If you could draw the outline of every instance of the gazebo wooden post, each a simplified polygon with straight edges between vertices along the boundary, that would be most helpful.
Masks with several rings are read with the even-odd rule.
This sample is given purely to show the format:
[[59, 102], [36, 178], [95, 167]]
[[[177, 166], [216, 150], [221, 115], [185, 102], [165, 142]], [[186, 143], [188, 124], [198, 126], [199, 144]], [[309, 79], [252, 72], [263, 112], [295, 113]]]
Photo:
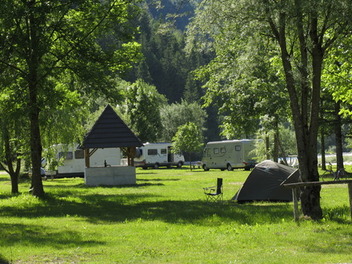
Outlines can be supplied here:
[[132, 166], [133, 168], [134, 164], [135, 150], [135, 147], [129, 147], [128, 150], [128, 166]]
[[90, 166], [90, 155], [89, 148], [85, 148], [87, 149], [84, 149], [84, 153], [85, 161], [86, 168], [89, 168]]

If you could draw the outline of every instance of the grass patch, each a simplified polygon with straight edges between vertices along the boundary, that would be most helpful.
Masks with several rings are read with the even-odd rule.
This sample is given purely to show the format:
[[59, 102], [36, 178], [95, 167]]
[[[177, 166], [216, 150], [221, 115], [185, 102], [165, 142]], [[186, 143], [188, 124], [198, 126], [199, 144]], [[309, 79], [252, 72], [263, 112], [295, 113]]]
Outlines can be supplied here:
[[[113, 187], [86, 187], [81, 179], [60, 179], [48, 180], [44, 182], [47, 197], [43, 200], [36, 199], [27, 193], [29, 182], [20, 183], [21, 195], [14, 196], [10, 194], [9, 176], [0, 174], [0, 263], [343, 263], [352, 262], [352, 229], [349, 213], [347, 185], [323, 186], [321, 201], [325, 217], [321, 222], [301, 221], [298, 225], [293, 221], [292, 203], [269, 203], [237, 204], [229, 201], [245, 181], [249, 172], [238, 170], [232, 172], [215, 170], [207, 172], [201, 170], [177, 169], [142, 170], [137, 169], [137, 186]], [[206, 203], [202, 187], [216, 185], [216, 178], [221, 176], [224, 180], [224, 203]]]

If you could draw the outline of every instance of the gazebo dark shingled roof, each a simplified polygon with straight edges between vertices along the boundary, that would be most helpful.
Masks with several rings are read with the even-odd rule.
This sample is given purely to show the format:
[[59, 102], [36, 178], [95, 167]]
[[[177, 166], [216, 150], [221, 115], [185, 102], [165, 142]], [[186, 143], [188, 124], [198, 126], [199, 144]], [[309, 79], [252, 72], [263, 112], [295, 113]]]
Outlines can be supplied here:
[[128, 147], [139, 147], [143, 145], [139, 139], [129, 128], [123, 121], [116, 113], [110, 105], [108, 104], [90, 131], [86, 135], [83, 141], [82, 147], [83, 149], [96, 148], [113, 148], [117, 147], [121, 148]]

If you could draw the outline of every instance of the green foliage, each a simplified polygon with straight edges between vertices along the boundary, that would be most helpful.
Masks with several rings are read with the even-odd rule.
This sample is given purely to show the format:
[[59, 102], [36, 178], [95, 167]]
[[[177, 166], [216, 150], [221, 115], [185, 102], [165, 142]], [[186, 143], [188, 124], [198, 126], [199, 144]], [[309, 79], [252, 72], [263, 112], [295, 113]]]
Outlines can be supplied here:
[[181, 101], [181, 103], [174, 103], [170, 105], [165, 105], [161, 109], [161, 120], [163, 128], [163, 141], [170, 142], [176, 133], [179, 127], [189, 122], [195, 123], [200, 131], [204, 131], [205, 122], [207, 115], [204, 109], [197, 103], [190, 103], [186, 101]]
[[[96, 1], [92, 0], [84, 1], [79, 0], [59, 1], [29, 1], [5, 0], [0, 11], [0, 41], [2, 45], [0, 52], [0, 71], [8, 77], [1, 87], [1, 92], [5, 89], [13, 89], [13, 92], [6, 92], [21, 108], [26, 109], [30, 138], [29, 142], [33, 172], [33, 194], [39, 196], [44, 195], [40, 174], [40, 168], [42, 145], [49, 144], [52, 138], [62, 137], [64, 133], [55, 133], [54, 127], [59, 130], [63, 124], [69, 127], [75, 120], [78, 124], [82, 119], [75, 117], [82, 116], [77, 108], [81, 108], [83, 100], [79, 98], [101, 95], [114, 96], [110, 89], [114, 86], [114, 77], [121, 74], [127, 69], [139, 58], [139, 45], [132, 39], [135, 32], [129, 21], [136, 13], [137, 8], [132, 1]], [[80, 133], [73, 128], [66, 135], [76, 132], [73, 137]], [[109, 44], [104, 46], [104, 39], [109, 35]], [[43, 129], [49, 131], [46, 137], [42, 138]], [[70, 115], [74, 109], [74, 114]]]
[[196, 124], [191, 122], [189, 122], [179, 127], [175, 135], [172, 139], [174, 152], [178, 153], [185, 152], [196, 152], [201, 150], [203, 146], [203, 137], [202, 132]]
[[[214, 104], [219, 106], [219, 114], [223, 116], [221, 121], [222, 135], [229, 139], [233, 138], [250, 137], [257, 131], [260, 116], [266, 115], [277, 120], [286, 120], [289, 113], [286, 108], [289, 102], [285, 91], [285, 85], [283, 77], [274, 62], [277, 55], [274, 46], [269, 42], [263, 43], [260, 34], [257, 30], [255, 21], [242, 28], [229, 18], [227, 20], [228, 13], [220, 3], [204, 4], [199, 6], [198, 16], [192, 24], [193, 28], [200, 28], [204, 35], [210, 34], [214, 41], [211, 44], [217, 56], [207, 65], [196, 70], [197, 77], [205, 82], [206, 93], [204, 99], [206, 106]], [[201, 21], [206, 15], [216, 19], [217, 23], [210, 25]], [[199, 32], [189, 30], [190, 39], [200, 36]], [[234, 13], [240, 5], [232, 7]], [[201, 42], [206, 41], [202, 37]]]
[[143, 142], [158, 142], [162, 133], [162, 126], [160, 116], [160, 108], [167, 103], [164, 95], [159, 94], [154, 86], [148, 84], [141, 80], [137, 80], [136, 82], [125, 88], [125, 101], [123, 105], [121, 105], [119, 110], [125, 117], [125, 119], [132, 129], [140, 139]]
[[[274, 139], [275, 135], [275, 131], [271, 130], [265, 134], [262, 130], [258, 130], [256, 137], [261, 140], [256, 141], [255, 155], [257, 160], [261, 161], [267, 159], [268, 155], [272, 160], [273, 156], [273, 153], [275, 141]], [[278, 139], [279, 143], [279, 150], [278, 157], [286, 157], [292, 155], [297, 155], [297, 150], [295, 138], [295, 134], [290, 126], [286, 127], [280, 124], [279, 129]], [[266, 145], [267, 139], [269, 142], [269, 146]]]
[[23, 166], [24, 161], [28, 161], [30, 149], [28, 144], [29, 138], [28, 131], [29, 133], [29, 123], [26, 118], [27, 114], [27, 109], [23, 108], [17, 100], [21, 98], [24, 95], [17, 94], [15, 89], [19, 83], [7, 83], [6, 77], [2, 75], [0, 78], [0, 88], [2, 91], [0, 94], [0, 111], [1, 115], [0, 122], [0, 163], [3, 169], [10, 175], [12, 191], [14, 193], [18, 193], [18, 179], [21, 172], [28, 169], [28, 162]]
[[[210, 80], [206, 85], [212, 94], [223, 99], [225, 103], [220, 102], [220, 106], [225, 106], [225, 115], [234, 112], [234, 118], [230, 115], [229, 121], [235, 120], [232, 125], [242, 127], [250, 122], [243, 122], [242, 116], [236, 108], [247, 110], [243, 114], [249, 114], [248, 108], [254, 110], [251, 116], [247, 115], [246, 118], [251, 118], [257, 114], [254, 103], [248, 99], [247, 105], [242, 106], [230, 98], [244, 97], [242, 93], [251, 97], [260, 94], [253, 89], [253, 83], [260, 82], [272, 84], [281, 91], [286, 87], [285, 98], [289, 98], [293, 124], [295, 129], [300, 171], [303, 181], [316, 181], [320, 179], [317, 169], [317, 142], [319, 126], [321, 83], [322, 72], [327, 54], [335, 45], [339, 45], [338, 40], [346, 37], [346, 33], [352, 30], [351, 16], [352, 2], [345, 0], [336, 1], [332, 0], [322, 1], [309, 0], [285, 1], [261, 1], [241, 0], [234, 2], [226, 0], [224, 1], [201, 1], [197, 13], [199, 17], [195, 19], [195, 28], [201, 28], [200, 34], [194, 29], [195, 37], [204, 32], [203, 39], [212, 39], [217, 58], [211, 64], [212, 70], [200, 73]], [[304, 190], [308, 195], [302, 196], [302, 205], [304, 213], [315, 219], [322, 218], [320, 206], [319, 187]], [[277, 94], [275, 89], [269, 89], [268, 106], [281, 107], [280, 103], [281, 99]], [[268, 63], [276, 57], [280, 57], [285, 79], [280, 79], [281, 75]], [[254, 71], [242, 70], [251, 56], [256, 57]], [[268, 74], [260, 75], [262, 68]], [[229, 106], [225, 104], [227, 99], [231, 102]], [[246, 135], [251, 132], [246, 126]], [[207, 102], [213, 102], [213, 96]], [[223, 90], [228, 91], [224, 95]], [[278, 124], [278, 118], [274, 123]]]
[[[170, 103], [179, 102], [185, 94], [187, 89], [187, 99], [190, 99], [189, 93], [192, 93], [192, 99], [198, 101], [201, 95], [199, 83], [191, 83], [189, 79], [189, 73], [196, 68], [209, 60], [209, 55], [205, 53], [195, 52], [188, 53], [184, 50], [185, 44], [185, 39], [184, 32], [179, 29], [173, 24], [174, 14], [171, 14], [172, 10], [168, 9], [170, 13], [166, 16], [162, 15], [164, 5], [162, 4], [161, 8], [153, 11], [153, 3], [148, 2], [143, 4], [143, 9], [137, 22], [140, 27], [140, 34], [137, 38], [138, 42], [142, 44], [142, 52], [144, 56], [144, 60], [140, 61], [134, 68], [129, 76], [129, 80], [133, 82], [138, 79], [142, 79], [148, 83], [154, 84], [160, 94], [164, 94]], [[164, 1], [169, 6], [168, 1]], [[176, 7], [175, 12], [179, 11]]]
[[342, 109], [341, 110], [341, 114], [346, 117], [352, 114], [351, 107], [352, 102], [351, 81], [352, 69], [351, 71], [352, 63], [352, 58], [351, 54], [352, 44], [352, 39], [350, 35], [348, 37], [341, 39], [339, 44], [332, 48], [327, 57], [322, 78], [323, 85], [324, 89], [323, 90], [325, 94], [331, 95], [334, 100], [341, 102]]

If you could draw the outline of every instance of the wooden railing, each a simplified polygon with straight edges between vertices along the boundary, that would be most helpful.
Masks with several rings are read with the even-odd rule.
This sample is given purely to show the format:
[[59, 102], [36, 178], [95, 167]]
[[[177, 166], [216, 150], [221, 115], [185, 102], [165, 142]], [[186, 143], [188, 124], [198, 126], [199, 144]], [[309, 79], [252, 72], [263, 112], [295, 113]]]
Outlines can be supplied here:
[[288, 188], [292, 188], [292, 193], [294, 205], [293, 211], [294, 209], [294, 217], [295, 221], [298, 221], [299, 219], [298, 201], [299, 195], [299, 189], [300, 187], [313, 186], [321, 185], [342, 184], [347, 184], [348, 186], [349, 199], [350, 209], [350, 215], [352, 220], [352, 180], [339, 180], [337, 181], [328, 181], [322, 182], [318, 181], [316, 182], [302, 182], [286, 184], [283, 184], [283, 186]]

